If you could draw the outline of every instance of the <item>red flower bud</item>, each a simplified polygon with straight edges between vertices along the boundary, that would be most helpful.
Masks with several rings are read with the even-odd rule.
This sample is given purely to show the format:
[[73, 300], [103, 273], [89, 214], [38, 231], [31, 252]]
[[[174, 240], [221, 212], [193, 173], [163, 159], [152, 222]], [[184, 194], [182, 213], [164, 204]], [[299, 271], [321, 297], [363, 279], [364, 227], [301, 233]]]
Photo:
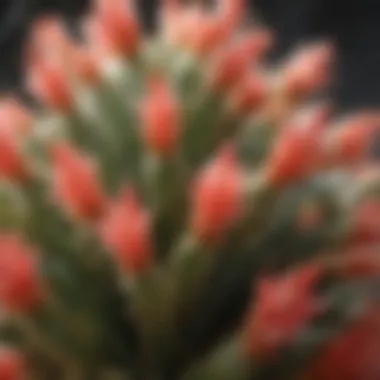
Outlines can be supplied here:
[[214, 161], [200, 173], [196, 180], [195, 185], [192, 202], [192, 213], [191, 226], [194, 233], [201, 241], [209, 243], [219, 239], [226, 230], [235, 222], [238, 217], [242, 207], [242, 184], [243, 180], [242, 173], [238, 165], [234, 148], [228, 145], [221, 150]]
[[213, 65], [211, 82], [214, 88], [219, 89], [229, 89], [241, 81], [254, 62], [256, 62], [267, 50], [271, 42], [271, 37], [266, 31], [256, 31], [253, 34], [246, 36], [241, 40], [233, 44], [226, 49]]
[[304, 267], [280, 277], [267, 278], [259, 284], [257, 297], [252, 310], [248, 315], [247, 333], [246, 337], [247, 341], [247, 350], [249, 355], [256, 355], [266, 357], [275, 354], [276, 350], [289, 343], [294, 336], [299, 332], [302, 327], [321, 311], [321, 305], [316, 297], [313, 293], [315, 287], [322, 273], [320, 268], [316, 266]]
[[54, 60], [44, 60], [38, 59], [34, 61], [29, 69], [28, 78], [28, 86], [33, 95], [44, 104], [52, 109], [65, 112], [71, 109], [73, 105], [73, 98], [68, 79], [64, 68]]
[[227, 40], [229, 33], [228, 27], [223, 17], [213, 13], [207, 12], [197, 5], [176, 11], [170, 8], [166, 15], [164, 26], [164, 32], [171, 43], [186, 48], [195, 53], [202, 56], [207, 55], [213, 52], [218, 48]]
[[265, 98], [267, 94], [268, 89], [267, 84], [262, 76], [253, 73], [249, 73], [244, 76], [242, 80], [237, 86], [232, 94], [231, 102], [233, 107], [236, 112], [243, 114], [249, 113], [255, 110], [262, 105]]
[[26, 312], [37, 305], [41, 297], [41, 289], [39, 284], [37, 268], [33, 252], [30, 247], [15, 235], [0, 235], [0, 301], [5, 307], [13, 311], [17, 311]]
[[17, 135], [15, 131], [12, 131], [7, 128], [0, 128], [0, 179], [4, 178], [16, 181], [21, 181], [25, 179], [27, 175], [27, 169], [26, 162], [22, 156], [20, 142]]
[[142, 133], [144, 141], [150, 150], [161, 156], [167, 156], [173, 154], [176, 148], [179, 137], [179, 123], [180, 115], [179, 105], [177, 100], [167, 84], [159, 79], [155, 78], [148, 83], [148, 91], [146, 97], [143, 101], [141, 108]]
[[37, 57], [44, 58], [67, 59], [67, 53], [71, 51], [72, 43], [68, 35], [65, 30], [63, 23], [57, 17], [45, 17], [37, 20], [32, 29], [32, 34], [28, 48], [29, 48], [28, 53], [32, 55], [28, 57], [32, 59]]
[[15, 351], [10, 349], [4, 348], [0, 348], [0, 380], [23, 380], [26, 378], [25, 369], [25, 363], [23, 357]]
[[329, 71], [333, 55], [333, 49], [329, 44], [321, 43], [301, 49], [296, 54], [291, 57], [285, 67], [285, 71], [283, 74], [285, 90], [288, 93], [295, 96], [303, 95], [321, 89], [327, 82], [329, 78]]
[[113, 252], [122, 269], [127, 273], [134, 274], [138, 274], [144, 271], [150, 266], [152, 257], [152, 249], [150, 239], [150, 218], [148, 213], [140, 205], [131, 190], [127, 189], [115, 203], [111, 205], [106, 216], [101, 224], [100, 233], [105, 245]]
[[370, 114], [365, 113], [352, 117], [333, 127], [330, 132], [326, 135], [326, 140], [328, 159], [328, 163], [335, 165], [354, 165], [360, 163], [366, 156], [369, 152], [370, 145], [375, 132], [379, 127], [380, 115], [369, 113]]
[[32, 117], [31, 112], [21, 105], [16, 99], [12, 98], [6, 98], [0, 102], [0, 129], [4, 128], [10, 131], [23, 134], [26, 132], [30, 131], [33, 121]]
[[375, 309], [358, 320], [354, 325], [350, 325], [349, 330], [344, 334], [338, 337], [323, 350], [315, 362], [305, 375], [307, 379], [314, 380], [376, 380], [380, 378], [380, 367], [379, 363], [380, 349], [380, 311]]
[[105, 204], [105, 197], [98, 180], [93, 162], [66, 143], [62, 143], [55, 145], [52, 149], [53, 185], [54, 195], [58, 202], [70, 212], [73, 216], [89, 220], [99, 217], [103, 212]]
[[130, 1], [120, 0], [98, 0], [96, 6], [94, 15], [103, 29], [103, 33], [106, 35], [108, 40], [120, 54], [130, 56], [136, 53], [140, 43], [140, 30], [136, 16], [133, 11]]
[[73, 72], [80, 81], [89, 85], [94, 85], [98, 83], [100, 79], [100, 71], [97, 64], [95, 55], [89, 50], [83, 47], [78, 47], [73, 51], [72, 60]]
[[328, 108], [322, 108], [310, 113], [306, 113], [306, 121], [302, 118], [294, 120], [280, 134], [267, 163], [267, 172], [269, 183], [275, 186], [282, 186], [292, 182], [302, 180], [311, 174], [323, 164], [323, 158], [322, 139], [326, 120], [329, 112]]

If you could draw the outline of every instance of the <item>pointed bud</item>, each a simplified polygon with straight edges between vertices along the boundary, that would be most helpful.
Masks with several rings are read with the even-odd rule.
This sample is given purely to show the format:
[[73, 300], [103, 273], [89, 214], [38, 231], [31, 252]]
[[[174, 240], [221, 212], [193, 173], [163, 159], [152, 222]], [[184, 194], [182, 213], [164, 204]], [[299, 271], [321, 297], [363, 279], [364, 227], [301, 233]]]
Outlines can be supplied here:
[[248, 321], [246, 333], [247, 347], [248, 354], [251, 356], [267, 357], [275, 354], [276, 350], [289, 343], [296, 334], [314, 317], [321, 311], [321, 304], [313, 292], [320, 278], [322, 273], [320, 268], [316, 266], [308, 266], [296, 270], [280, 277], [267, 278], [259, 284], [257, 297], [251, 312], [248, 315]]
[[85, 47], [77, 47], [73, 50], [72, 59], [72, 70], [77, 79], [84, 83], [88, 85], [95, 85], [99, 83], [100, 79], [100, 71], [97, 63], [96, 58], [92, 51], [91, 51]]
[[329, 113], [329, 109], [325, 108], [322, 108], [305, 113], [305, 120], [302, 113], [301, 117], [290, 122], [290, 125], [281, 132], [274, 146], [267, 163], [267, 174], [269, 183], [274, 186], [284, 186], [295, 181], [299, 181], [304, 179], [310, 175], [323, 165], [323, 151], [322, 140], [324, 129]]
[[27, 176], [27, 167], [26, 162], [22, 154], [21, 149], [20, 140], [15, 132], [9, 130], [4, 128], [2, 130], [0, 127], [0, 179], [4, 178], [7, 179], [18, 182], [25, 180]]
[[238, 26], [241, 22], [245, 12], [245, 0], [219, 0], [220, 13], [222, 14], [223, 18], [223, 23], [225, 24], [225, 28], [229, 30], [231, 34]]
[[33, 118], [31, 112], [27, 109], [14, 98], [9, 97], [4, 99], [0, 103], [0, 129], [4, 128], [10, 131], [17, 133], [23, 134], [30, 131], [33, 123]]
[[180, 112], [178, 102], [167, 83], [159, 78], [153, 78], [148, 84], [147, 94], [141, 106], [141, 112], [142, 134], [145, 143], [150, 150], [160, 156], [171, 156], [177, 147], [179, 136], [179, 126]]
[[32, 94], [46, 106], [54, 110], [65, 112], [69, 111], [73, 106], [73, 97], [68, 79], [65, 71], [61, 64], [54, 61], [51, 61], [36, 59], [29, 68], [28, 77], [28, 87]]
[[332, 342], [327, 345], [318, 356], [318, 357], [307, 371], [305, 378], [312, 380], [336, 380], [340, 379], [359, 380], [375, 380], [380, 378], [380, 367], [378, 358], [380, 354], [380, 310], [374, 309], [362, 317], [355, 323], [349, 325], [349, 329], [344, 334], [340, 335]]
[[375, 113], [364, 113], [348, 118], [332, 128], [326, 136], [327, 159], [330, 164], [335, 165], [355, 165], [361, 162], [368, 156], [372, 140], [373, 140], [375, 131], [379, 129], [380, 121], [380, 115]]
[[25, 363], [23, 358], [20, 354], [13, 350], [3, 347], [5, 348], [0, 348], [0, 380], [25, 380], [26, 378], [25, 367]]
[[115, 203], [111, 205], [106, 215], [101, 224], [100, 233], [104, 243], [114, 254], [123, 271], [129, 274], [138, 274], [144, 271], [151, 265], [152, 255], [152, 249], [150, 239], [150, 218], [148, 213], [143, 209], [130, 189], [127, 189]]
[[37, 57], [41, 58], [58, 59], [65, 59], [72, 46], [72, 42], [65, 30], [63, 23], [57, 17], [45, 17], [37, 20], [33, 26], [28, 48], [29, 59], [33, 59]]
[[105, 205], [105, 198], [96, 173], [94, 163], [67, 143], [59, 143], [52, 147], [53, 193], [55, 198], [63, 208], [67, 209], [70, 214], [81, 219], [92, 220], [101, 216]]
[[266, 31], [256, 31], [245, 37], [228, 47], [217, 59], [212, 66], [212, 71], [211, 83], [214, 89], [229, 89], [242, 80], [243, 77], [253, 64], [258, 61], [267, 50], [270, 45], [272, 38]]
[[243, 115], [248, 114], [258, 109], [263, 103], [268, 93], [268, 86], [263, 77], [256, 73], [249, 73], [244, 76], [242, 80], [237, 86], [234, 91], [231, 95], [231, 101], [233, 109], [238, 113]]
[[166, 38], [173, 44], [189, 50], [192, 52], [201, 56], [206, 56], [215, 51], [227, 39], [227, 32], [222, 20], [212, 13], [208, 13], [199, 7], [190, 7], [167, 18], [164, 31]]
[[137, 18], [133, 11], [130, 1], [120, 0], [98, 0], [96, 4], [94, 16], [98, 21], [103, 29], [103, 33], [107, 36], [109, 43], [113, 45], [115, 49], [119, 51], [121, 55], [131, 56], [136, 53], [140, 44], [140, 28], [138, 24]]
[[221, 238], [224, 232], [230, 228], [236, 221], [239, 216], [242, 206], [243, 199], [242, 192], [242, 173], [237, 161], [235, 150], [232, 146], [226, 146], [220, 151], [215, 160], [200, 173], [196, 179], [192, 201], [192, 209], [191, 228], [200, 241], [207, 243], [212, 243]]
[[88, 44], [91, 52], [99, 68], [101, 62], [109, 58], [117, 58], [122, 54], [117, 46], [113, 43], [104, 27], [101, 23], [99, 19], [95, 17], [87, 17], [83, 23], [85, 37]]
[[41, 289], [39, 283], [37, 268], [33, 251], [29, 246], [15, 235], [0, 235], [0, 301], [9, 310], [20, 312], [26, 312], [35, 307], [41, 299]]
[[329, 80], [330, 68], [333, 56], [333, 50], [331, 45], [326, 43], [321, 43], [302, 48], [291, 57], [285, 67], [283, 75], [284, 85], [285, 92], [293, 96], [301, 96], [314, 91], [317, 91], [324, 87]]

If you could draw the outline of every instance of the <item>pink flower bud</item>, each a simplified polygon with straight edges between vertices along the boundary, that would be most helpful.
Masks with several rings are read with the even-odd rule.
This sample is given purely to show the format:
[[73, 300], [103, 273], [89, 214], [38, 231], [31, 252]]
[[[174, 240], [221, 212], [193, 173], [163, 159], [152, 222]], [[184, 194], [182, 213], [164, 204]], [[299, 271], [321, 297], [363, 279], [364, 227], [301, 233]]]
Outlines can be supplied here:
[[230, 46], [221, 54], [213, 65], [211, 82], [213, 87], [217, 89], [229, 89], [241, 81], [253, 64], [267, 51], [272, 39], [270, 35], [265, 31], [257, 31], [243, 38]]
[[23, 134], [30, 131], [33, 121], [32, 115], [30, 111], [20, 104], [16, 99], [10, 97], [3, 99], [0, 103], [0, 129], [4, 128], [10, 131], [17, 133]]
[[153, 152], [161, 156], [171, 156], [176, 149], [179, 137], [180, 117], [179, 103], [167, 83], [159, 78], [154, 78], [148, 83], [147, 94], [141, 106], [141, 113], [142, 133], [144, 141], [148, 148]]
[[73, 97], [67, 75], [63, 67], [54, 60], [46, 60], [36, 59], [29, 68], [28, 77], [28, 86], [33, 95], [45, 105], [55, 110], [66, 112], [72, 108], [73, 104]]
[[263, 77], [256, 73], [247, 73], [243, 78], [241, 82], [237, 85], [234, 91], [231, 95], [231, 100], [233, 109], [240, 114], [248, 114], [254, 111], [263, 104], [263, 100], [264, 101], [268, 92], [268, 86]]
[[20, 354], [13, 350], [5, 348], [0, 348], [0, 380], [23, 380], [26, 378], [25, 367], [25, 363], [23, 358]]
[[57, 17], [45, 17], [37, 20], [37, 21], [33, 26], [28, 48], [29, 49], [28, 53], [32, 55], [29, 58], [35, 57], [46, 58], [66, 59], [67, 54], [70, 50], [73, 43], [71, 41], [65, 30], [63, 23]]
[[0, 179], [4, 178], [19, 182], [24, 180], [27, 176], [27, 167], [26, 162], [23, 156], [22, 157], [20, 142], [17, 135], [15, 131], [0, 127]]
[[101, 216], [105, 205], [105, 197], [96, 174], [93, 162], [87, 157], [77, 151], [67, 143], [61, 143], [53, 146], [52, 151], [53, 183], [53, 192], [56, 200], [72, 215], [81, 219], [92, 220]]
[[270, 184], [274, 186], [283, 186], [295, 181], [301, 180], [310, 175], [323, 164], [323, 151], [322, 140], [324, 129], [329, 112], [328, 108], [321, 108], [306, 115], [306, 121], [302, 118], [291, 121], [289, 126], [284, 129], [280, 134], [267, 163], [267, 177]]
[[98, 0], [96, 6], [94, 16], [98, 21], [103, 29], [103, 31], [109, 41], [120, 54], [130, 56], [136, 53], [140, 43], [140, 28], [136, 16], [133, 11], [130, 1], [118, 0]]
[[218, 3], [220, 9], [220, 13], [224, 16], [224, 22], [228, 24], [231, 30], [237, 28], [241, 21], [244, 15], [245, 9], [244, 5], [245, 1], [243, 0], [219, 0]]
[[213, 12], [207, 12], [198, 5], [179, 9], [169, 7], [164, 15], [164, 33], [166, 37], [171, 43], [185, 48], [201, 56], [206, 56], [220, 48], [222, 44], [227, 42], [230, 34], [230, 25], [227, 23], [225, 15], [220, 15]]
[[305, 373], [305, 378], [312, 380], [365, 380], [376, 380], [380, 378], [380, 367], [378, 358], [380, 354], [380, 312], [378, 308], [374, 308], [356, 322], [350, 325], [346, 333], [339, 336], [332, 342], [319, 354], [317, 359]]
[[0, 300], [5, 307], [13, 311], [22, 312], [26, 312], [35, 307], [41, 299], [41, 290], [38, 278], [37, 268], [33, 251], [28, 245], [15, 235], [0, 235]]
[[375, 132], [379, 127], [380, 115], [373, 113], [364, 113], [350, 118], [335, 126], [331, 130], [326, 136], [326, 140], [328, 159], [329, 163], [333, 165], [355, 165], [361, 162], [369, 152], [370, 145]]
[[324, 87], [328, 81], [330, 67], [333, 56], [333, 50], [330, 44], [324, 43], [313, 45], [299, 50], [299, 52], [292, 56], [285, 67], [285, 71], [283, 74], [285, 90], [288, 93], [294, 96], [300, 96], [320, 89]]
[[73, 51], [72, 60], [72, 68], [74, 73], [79, 80], [89, 85], [93, 85], [97, 84], [100, 80], [100, 71], [97, 64], [95, 55], [90, 50], [83, 47], [78, 47]]
[[237, 219], [241, 210], [243, 201], [242, 190], [242, 184], [243, 180], [242, 173], [238, 164], [233, 146], [225, 146], [218, 154], [214, 161], [201, 172], [196, 179], [192, 201], [192, 210], [191, 227], [195, 235], [203, 242], [212, 243], [219, 239], [226, 230], [230, 228]]
[[318, 266], [306, 266], [280, 277], [267, 278], [259, 284], [257, 297], [252, 310], [248, 315], [246, 335], [247, 352], [249, 356], [269, 357], [276, 353], [276, 350], [289, 343], [294, 336], [300, 331], [302, 327], [321, 311], [321, 305], [314, 293], [314, 289], [322, 273]]
[[148, 213], [141, 206], [131, 190], [127, 189], [109, 208], [107, 213], [101, 224], [100, 233], [104, 243], [114, 254], [123, 271], [130, 274], [138, 274], [144, 271], [151, 265], [152, 255], [152, 250], [150, 238], [150, 218]]

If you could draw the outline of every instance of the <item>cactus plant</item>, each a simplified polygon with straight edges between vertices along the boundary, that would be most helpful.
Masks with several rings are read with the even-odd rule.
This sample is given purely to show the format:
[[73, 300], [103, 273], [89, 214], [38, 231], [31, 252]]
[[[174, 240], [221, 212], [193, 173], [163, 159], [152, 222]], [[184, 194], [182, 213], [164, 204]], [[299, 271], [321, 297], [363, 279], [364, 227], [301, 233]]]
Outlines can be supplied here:
[[371, 138], [379, 126], [379, 114], [373, 111], [335, 120], [328, 105], [311, 98], [328, 83], [333, 50], [327, 42], [299, 48], [277, 67], [264, 63], [273, 38], [265, 28], [243, 24], [244, 6], [243, 0], [220, 0], [210, 8], [201, 2], [182, 4], [177, 0], [164, 0], [160, 9], [160, 26], [154, 36], [144, 36], [130, 0], [97, 0], [83, 23], [82, 38], [72, 39], [58, 19], [47, 18], [37, 21], [26, 50], [26, 84], [39, 105], [31, 110], [9, 95], [0, 103], [0, 268], [1, 332], [0, 380], [42, 379], [99, 380], [138, 379], [368, 379], [379, 379], [380, 323], [377, 287], [380, 270], [380, 169], [368, 159]]

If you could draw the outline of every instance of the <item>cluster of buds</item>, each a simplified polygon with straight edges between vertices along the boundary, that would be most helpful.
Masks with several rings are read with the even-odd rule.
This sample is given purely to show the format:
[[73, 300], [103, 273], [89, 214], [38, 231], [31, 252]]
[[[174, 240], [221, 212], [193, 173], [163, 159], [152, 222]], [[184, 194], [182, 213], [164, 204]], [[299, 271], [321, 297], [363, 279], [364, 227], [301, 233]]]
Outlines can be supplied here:
[[[159, 14], [161, 25], [153, 37], [144, 37], [132, 0], [94, 0], [91, 12], [83, 22], [83, 39], [71, 38], [58, 18], [37, 21], [27, 47], [27, 87], [41, 106], [30, 110], [14, 97], [0, 100], [0, 380], [48, 379], [103, 380], [164, 378], [169, 379], [313, 379], [358, 380], [380, 378], [380, 310], [377, 278], [380, 274], [380, 168], [370, 161], [371, 140], [380, 127], [380, 112], [367, 112], [336, 121], [327, 105], [310, 103], [310, 95], [326, 86], [334, 53], [327, 42], [301, 48], [276, 67], [267, 67], [263, 60], [272, 43], [271, 33], [260, 28], [243, 27], [244, 0], [219, 0], [211, 8], [200, 2], [163, 1]], [[235, 307], [242, 294], [251, 294]]]

